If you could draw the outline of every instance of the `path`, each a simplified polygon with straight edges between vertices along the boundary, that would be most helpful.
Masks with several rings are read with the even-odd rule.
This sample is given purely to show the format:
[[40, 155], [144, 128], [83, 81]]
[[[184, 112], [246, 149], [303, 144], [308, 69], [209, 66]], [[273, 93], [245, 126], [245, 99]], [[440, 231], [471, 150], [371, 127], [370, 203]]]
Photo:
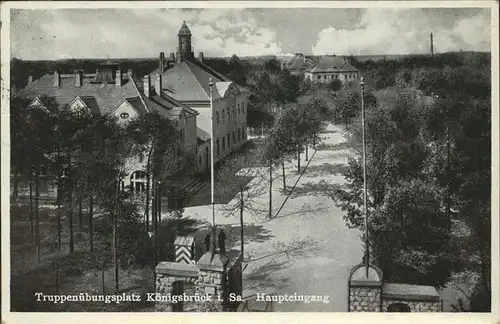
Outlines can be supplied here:
[[[325, 179], [329, 185], [342, 185], [345, 178], [339, 173], [346, 168], [348, 158], [341, 127], [330, 124], [325, 133], [322, 133], [324, 148], [317, 151], [307, 170], [297, 184], [296, 192], [302, 195], [292, 195], [283, 208], [279, 216], [271, 221], [256, 218], [246, 213], [245, 218], [249, 228], [253, 225], [260, 227], [261, 235], [258, 240], [246, 233], [245, 256], [256, 261], [250, 261], [244, 273], [244, 296], [260, 293], [274, 293], [280, 295], [288, 294], [328, 296], [328, 303], [318, 302], [287, 302], [275, 305], [276, 311], [347, 311], [347, 281], [350, 268], [361, 261], [362, 247], [358, 231], [346, 228], [342, 213], [329, 197], [306, 195], [308, 185], [317, 183]], [[185, 209], [185, 215], [209, 221], [207, 206], [199, 206]], [[281, 193], [281, 181], [277, 181], [273, 193], [273, 215], [277, 212], [286, 196]], [[291, 186], [297, 178], [296, 162], [287, 166], [287, 184]], [[219, 225], [239, 224], [238, 215], [227, 217], [219, 217], [217, 221]], [[265, 208], [268, 200], [268, 196], [257, 198], [257, 204]], [[307, 165], [303, 155], [301, 166]], [[310, 149], [309, 156], [313, 155]]]

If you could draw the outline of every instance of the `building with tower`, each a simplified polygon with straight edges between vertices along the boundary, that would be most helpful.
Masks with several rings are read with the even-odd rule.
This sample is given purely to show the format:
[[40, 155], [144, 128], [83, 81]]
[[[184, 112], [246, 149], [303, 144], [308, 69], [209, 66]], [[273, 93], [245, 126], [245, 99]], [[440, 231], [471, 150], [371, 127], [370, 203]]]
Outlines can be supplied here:
[[[197, 149], [197, 161], [199, 170], [209, 170], [210, 164], [210, 123], [212, 123], [214, 136], [214, 159], [216, 163], [238, 149], [247, 139], [246, 127], [247, 105], [247, 95], [241, 87], [225, 76], [209, 67], [204, 62], [204, 56], [201, 51], [195, 58], [192, 43], [192, 34], [184, 21], [178, 33], [178, 45], [174, 55], [173, 51], [167, 58], [163, 51], [159, 55], [158, 68], [150, 74], [151, 78], [161, 81], [161, 90], [164, 94], [173, 98], [197, 112], [197, 125], [196, 136], [198, 144]], [[213, 103], [213, 113], [210, 108], [210, 79], [213, 83], [212, 93]]]

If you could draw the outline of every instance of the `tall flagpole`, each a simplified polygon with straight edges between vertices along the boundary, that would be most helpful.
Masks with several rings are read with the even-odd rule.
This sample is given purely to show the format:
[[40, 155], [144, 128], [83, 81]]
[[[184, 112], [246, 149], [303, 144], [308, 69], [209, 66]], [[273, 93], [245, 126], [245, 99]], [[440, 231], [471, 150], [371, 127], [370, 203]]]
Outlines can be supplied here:
[[214, 229], [215, 225], [215, 211], [214, 188], [214, 142], [213, 125], [214, 121], [213, 102], [213, 82], [211, 77], [209, 82], [210, 90], [210, 102], [211, 120], [210, 127], [211, 149], [211, 193], [212, 215], [213, 217], [212, 222], [212, 226]]
[[361, 93], [361, 99], [362, 121], [362, 130], [363, 152], [363, 183], [364, 181], [363, 190], [364, 209], [364, 213], [365, 243], [365, 257], [366, 277], [368, 280], [369, 264], [370, 255], [369, 252], [368, 229], [368, 221], [367, 198], [367, 186], [366, 163], [366, 148], [365, 125], [365, 118], [364, 95], [364, 78], [362, 77], [360, 81]]

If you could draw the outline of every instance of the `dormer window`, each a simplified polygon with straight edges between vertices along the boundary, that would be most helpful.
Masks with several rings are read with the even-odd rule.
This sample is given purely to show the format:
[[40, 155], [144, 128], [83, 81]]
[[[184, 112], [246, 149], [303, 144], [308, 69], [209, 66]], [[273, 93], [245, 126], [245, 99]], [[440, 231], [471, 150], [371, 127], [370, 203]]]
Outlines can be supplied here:
[[120, 114], [120, 118], [124, 119], [128, 119], [129, 118], [129, 114], [125, 112]]

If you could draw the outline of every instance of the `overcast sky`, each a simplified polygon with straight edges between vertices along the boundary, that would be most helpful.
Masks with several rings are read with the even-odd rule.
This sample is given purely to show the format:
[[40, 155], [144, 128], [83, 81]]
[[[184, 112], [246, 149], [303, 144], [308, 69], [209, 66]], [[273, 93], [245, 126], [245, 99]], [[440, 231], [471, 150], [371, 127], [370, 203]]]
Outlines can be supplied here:
[[100, 58], [156, 57], [161, 50], [167, 54], [175, 52], [178, 30], [184, 20], [192, 31], [195, 52], [203, 51], [206, 56], [229, 56], [233, 54], [240, 56], [301, 53], [312, 54], [362, 55], [377, 54], [413, 54], [429, 52], [429, 32], [434, 33], [434, 52], [440, 52], [464, 50], [490, 51], [490, 9], [345, 9], [334, 8], [330, 9], [141, 9], [93, 9], [11, 10], [11, 55], [23, 59]]

